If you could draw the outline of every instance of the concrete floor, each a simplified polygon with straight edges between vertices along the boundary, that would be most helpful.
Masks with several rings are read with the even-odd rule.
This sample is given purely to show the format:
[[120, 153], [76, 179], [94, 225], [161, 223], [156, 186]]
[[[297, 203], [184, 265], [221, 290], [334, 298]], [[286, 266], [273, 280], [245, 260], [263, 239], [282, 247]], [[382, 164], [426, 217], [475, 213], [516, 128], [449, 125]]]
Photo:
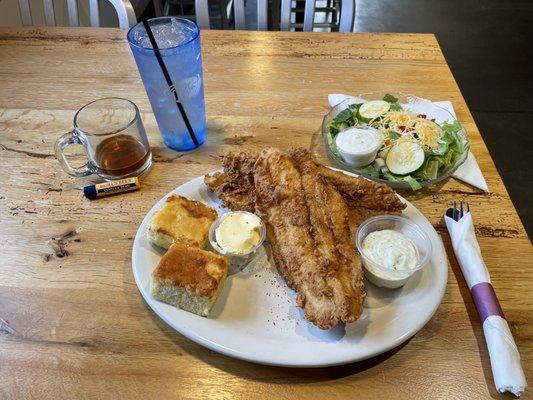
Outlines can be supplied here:
[[355, 30], [369, 32], [426, 32], [435, 34], [466, 101], [530, 237], [533, 238], [533, 208], [531, 199], [533, 195], [533, 128], [528, 124], [533, 124], [533, 1], [491, 0], [357, 0]]

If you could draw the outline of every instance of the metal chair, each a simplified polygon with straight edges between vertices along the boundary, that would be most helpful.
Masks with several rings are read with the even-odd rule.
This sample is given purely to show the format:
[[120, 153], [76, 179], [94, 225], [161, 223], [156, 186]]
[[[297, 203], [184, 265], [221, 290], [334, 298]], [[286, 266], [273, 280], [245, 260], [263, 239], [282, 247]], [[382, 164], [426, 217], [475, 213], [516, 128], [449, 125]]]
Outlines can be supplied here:
[[[315, 0], [305, 0], [305, 5], [303, 9], [298, 7], [297, 3], [301, 1], [290, 0], [281, 0], [280, 30], [285, 31], [301, 28], [305, 31], [312, 31], [316, 28], [328, 28], [342, 32], [351, 32], [353, 29], [355, 14], [355, 0], [340, 0], [330, 1], [332, 0], [321, 1], [327, 5], [317, 8]], [[304, 14], [303, 24], [290, 21], [293, 14], [302, 13]], [[317, 12], [321, 13], [326, 16], [326, 21], [318, 23], [314, 20]], [[333, 15], [340, 14], [338, 21], [333, 21]], [[329, 15], [332, 19], [331, 23], [327, 21]], [[293, 7], [293, 1], [296, 3], [296, 7]]]
[[[242, 30], [246, 29], [245, 16], [245, 7], [244, 0], [230, 0], [225, 3], [225, 7], [223, 1], [219, 1], [219, 6], [223, 28], [227, 28], [226, 21], [229, 15], [233, 15], [234, 28], [237, 30]], [[211, 18], [209, 14], [209, 5], [208, 0], [194, 0], [194, 5], [195, 15], [183, 15], [187, 18], [195, 18], [200, 29], [211, 29]], [[256, 0], [257, 4], [257, 21], [256, 30], [268, 30], [268, 0]], [[154, 0], [154, 8], [156, 12], [156, 16], [164, 15], [168, 14], [170, 0], [166, 0], [163, 6], [160, 0]], [[180, 4], [185, 1], [181, 0]]]
[[[133, 7], [129, 0], [106, 0], [114, 6], [118, 18], [119, 28], [126, 29], [136, 24], [137, 20]], [[33, 26], [33, 20], [30, 8], [29, 0], [19, 0], [19, 8], [23, 26]], [[66, 0], [67, 4], [68, 20], [69, 26], [79, 26], [79, 20], [77, 0]], [[56, 26], [56, 21], [53, 0], [42, 0], [44, 9], [45, 23], [48, 26]], [[89, 12], [90, 26], [95, 27], [100, 26], [99, 7], [98, 0], [89, 0]]]
[[[355, 15], [355, 0], [281, 0], [281, 8], [279, 0], [274, 0], [272, 5], [273, 17], [273, 26], [277, 25], [279, 19], [279, 29], [286, 31], [294, 29], [302, 29], [307, 32], [315, 29], [329, 29], [333, 31], [351, 32], [353, 28]], [[209, 16], [209, 0], [165, 0], [164, 6], [159, 0], [153, 0], [157, 16], [168, 15], [171, 2], [177, 4], [181, 7], [181, 15], [190, 19], [195, 19], [201, 29], [211, 29], [211, 19], [222, 18], [222, 29], [228, 29], [227, 18], [233, 16], [234, 27], [238, 30], [246, 29], [245, 12], [245, 0], [223, 0], [219, 0], [218, 5], [220, 16]], [[257, 10], [257, 23], [254, 29], [261, 30], [268, 30], [268, 0], [255, 0]], [[292, 16], [303, 13], [303, 22], [291, 22]], [[190, 14], [184, 14], [182, 5], [187, 5]], [[325, 21], [318, 22], [319, 16]], [[317, 7], [317, 2], [325, 5]], [[302, 8], [299, 3], [306, 3]]]

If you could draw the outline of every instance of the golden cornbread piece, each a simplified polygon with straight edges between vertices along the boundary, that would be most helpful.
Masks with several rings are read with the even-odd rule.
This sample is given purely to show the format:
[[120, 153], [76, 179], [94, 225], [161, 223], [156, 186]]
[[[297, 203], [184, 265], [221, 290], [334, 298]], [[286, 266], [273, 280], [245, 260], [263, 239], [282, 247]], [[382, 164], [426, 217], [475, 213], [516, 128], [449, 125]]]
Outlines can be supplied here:
[[150, 281], [150, 291], [153, 298], [201, 316], [207, 316], [219, 295], [226, 279], [229, 265], [226, 257], [194, 247], [179, 243], [174, 243], [161, 259], [159, 264], [153, 272]]
[[165, 206], [155, 214], [148, 226], [148, 237], [151, 242], [160, 247], [167, 249], [174, 243], [178, 242], [202, 248], [206, 245], [209, 229], [211, 225], [217, 217], [216, 211], [200, 202], [188, 199], [181, 196], [173, 195], [167, 198]]

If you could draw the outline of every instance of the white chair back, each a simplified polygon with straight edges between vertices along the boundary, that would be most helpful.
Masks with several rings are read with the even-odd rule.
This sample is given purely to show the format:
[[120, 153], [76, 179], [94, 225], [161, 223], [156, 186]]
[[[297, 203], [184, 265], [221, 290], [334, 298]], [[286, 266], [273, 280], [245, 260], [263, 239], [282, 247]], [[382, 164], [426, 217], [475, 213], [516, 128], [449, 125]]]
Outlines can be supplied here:
[[[340, 0], [340, 4], [341, 8], [340, 12], [339, 29], [340, 32], [351, 32], [353, 29], [355, 14], [355, 0]], [[291, 18], [294, 11], [292, 5], [293, 0], [281, 0], [280, 23], [280, 30], [285, 31], [291, 30], [292, 25]], [[315, 0], [305, 0], [304, 14], [303, 31], [309, 32], [313, 31], [315, 22], [316, 2]]]
[[[135, 13], [130, 0], [106, 0], [112, 4], [116, 11], [120, 28], [126, 29], [136, 24], [137, 21]], [[19, 0], [19, 6], [22, 23], [25, 26], [33, 26], [33, 20], [30, 7], [29, 0]], [[66, 0], [69, 26], [79, 26], [79, 20], [77, 0]], [[53, 0], [42, 0], [44, 9], [45, 23], [48, 26], [55, 26], [56, 23]], [[89, 12], [90, 26], [95, 27], [100, 26], [99, 9], [98, 0], [89, 0]]]
[[[200, 29], [210, 29], [211, 26], [208, 9], [208, 0], [195, 0], [196, 21]], [[229, 4], [230, 9], [233, 8], [234, 24], [236, 30], [242, 30], [246, 29], [245, 16], [245, 9], [244, 0], [231, 0]], [[256, 0], [257, 4], [257, 23], [256, 30], [268, 30], [268, 0]], [[221, 10], [221, 12], [225, 12], [227, 10]]]

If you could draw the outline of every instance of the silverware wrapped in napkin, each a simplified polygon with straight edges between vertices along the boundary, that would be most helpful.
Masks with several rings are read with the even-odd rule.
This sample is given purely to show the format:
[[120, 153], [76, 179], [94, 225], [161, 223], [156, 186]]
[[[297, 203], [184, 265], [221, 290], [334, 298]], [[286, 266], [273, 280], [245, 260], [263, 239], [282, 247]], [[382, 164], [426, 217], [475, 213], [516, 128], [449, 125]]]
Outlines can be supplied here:
[[489, 272], [484, 263], [474, 230], [472, 217], [467, 205], [458, 209], [454, 201], [454, 207], [447, 210], [444, 218], [449, 232], [456, 257], [471, 293], [483, 326], [484, 335], [489, 353], [495, 386], [500, 394], [508, 391], [519, 397], [523, 393], [527, 385], [520, 361], [520, 355], [491, 283]]

